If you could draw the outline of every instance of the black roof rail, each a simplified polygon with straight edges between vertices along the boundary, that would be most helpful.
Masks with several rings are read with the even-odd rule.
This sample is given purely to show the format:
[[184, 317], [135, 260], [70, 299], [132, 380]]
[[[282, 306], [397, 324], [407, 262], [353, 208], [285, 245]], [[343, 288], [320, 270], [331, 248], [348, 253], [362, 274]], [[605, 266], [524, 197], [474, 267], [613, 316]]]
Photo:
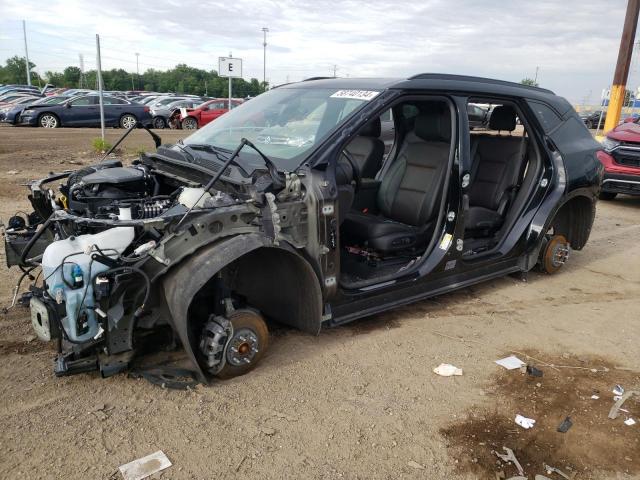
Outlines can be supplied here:
[[529, 89], [531, 89], [539, 92], [543, 92], [551, 94], [555, 94], [554, 92], [548, 89], [507, 81], [488, 78], [462, 75], [431, 73], [422, 73], [409, 77], [408, 80], [416, 80], [420, 79], [425, 80], [433, 79], [444, 80], [455, 80], [471, 82], [484, 83]]
[[316, 77], [312, 77], [301, 80], [304, 82], [308, 81], [321, 80], [331, 79], [335, 79], [336, 77], [317, 76]]

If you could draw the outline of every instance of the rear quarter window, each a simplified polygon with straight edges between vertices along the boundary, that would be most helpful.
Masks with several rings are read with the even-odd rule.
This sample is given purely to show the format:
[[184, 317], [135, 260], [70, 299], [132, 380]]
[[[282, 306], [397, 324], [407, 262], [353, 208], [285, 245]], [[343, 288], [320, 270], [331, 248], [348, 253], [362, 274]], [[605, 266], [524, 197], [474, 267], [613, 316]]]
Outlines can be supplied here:
[[559, 115], [552, 109], [545, 104], [533, 101], [528, 101], [529, 106], [530, 106], [538, 120], [541, 124], [545, 132], [549, 132], [555, 129], [562, 121]]

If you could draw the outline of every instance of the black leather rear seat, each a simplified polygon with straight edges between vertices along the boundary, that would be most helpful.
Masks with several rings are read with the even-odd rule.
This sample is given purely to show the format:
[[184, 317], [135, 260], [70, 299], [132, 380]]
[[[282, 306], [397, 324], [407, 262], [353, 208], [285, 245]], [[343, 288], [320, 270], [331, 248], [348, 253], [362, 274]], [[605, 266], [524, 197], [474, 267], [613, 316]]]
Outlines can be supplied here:
[[433, 229], [433, 222], [438, 213], [439, 202], [449, 158], [451, 136], [450, 117], [449, 110], [439, 103], [434, 103], [432, 107], [416, 117], [414, 129], [406, 135], [396, 159], [382, 178], [377, 198], [377, 206], [382, 215], [375, 215], [358, 212], [349, 212], [341, 229], [347, 238], [382, 252], [393, 252], [420, 246], [428, 238]]
[[[504, 216], [516, 192], [527, 149], [527, 139], [519, 136], [487, 135], [471, 135], [471, 151], [473, 158], [469, 196], [469, 208], [465, 217], [465, 228], [469, 231], [493, 231], [499, 228], [504, 221]], [[501, 131], [512, 132], [516, 126], [516, 113], [513, 107], [505, 105], [496, 107], [492, 112], [489, 123], [490, 129]]]

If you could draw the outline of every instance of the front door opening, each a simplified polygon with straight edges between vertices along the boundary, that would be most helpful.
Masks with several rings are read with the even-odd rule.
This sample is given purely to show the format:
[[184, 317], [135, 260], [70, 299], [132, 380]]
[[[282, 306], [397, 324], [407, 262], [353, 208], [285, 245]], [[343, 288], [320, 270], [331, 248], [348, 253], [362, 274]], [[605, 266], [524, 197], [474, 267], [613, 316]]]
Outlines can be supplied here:
[[377, 117], [364, 127], [346, 146], [337, 164], [336, 179], [339, 190], [341, 264], [341, 286], [348, 288], [355, 288], [401, 274], [414, 265], [425, 253], [437, 229], [453, 153], [452, 114], [449, 103], [443, 100], [413, 100], [402, 101], [392, 108], [394, 144], [385, 160], [385, 144], [381, 137], [381, 121]]

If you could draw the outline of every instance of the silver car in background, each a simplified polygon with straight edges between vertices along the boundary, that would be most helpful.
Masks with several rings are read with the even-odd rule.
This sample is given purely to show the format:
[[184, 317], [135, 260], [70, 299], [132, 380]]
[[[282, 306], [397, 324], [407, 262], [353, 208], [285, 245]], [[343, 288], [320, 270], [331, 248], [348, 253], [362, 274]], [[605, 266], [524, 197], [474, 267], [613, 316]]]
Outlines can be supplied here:
[[181, 108], [194, 108], [203, 103], [202, 99], [198, 97], [194, 98], [181, 98], [175, 99], [169, 103], [162, 102], [158, 104], [154, 104], [151, 108], [150, 112], [153, 118], [153, 128], [160, 129], [166, 128], [168, 125], [168, 120], [175, 111]]

